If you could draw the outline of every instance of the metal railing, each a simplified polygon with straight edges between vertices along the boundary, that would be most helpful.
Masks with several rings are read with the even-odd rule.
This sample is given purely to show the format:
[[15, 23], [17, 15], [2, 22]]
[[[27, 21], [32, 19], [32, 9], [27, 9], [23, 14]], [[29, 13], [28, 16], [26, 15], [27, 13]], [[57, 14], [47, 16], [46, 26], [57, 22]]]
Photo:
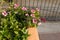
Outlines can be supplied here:
[[40, 13], [41, 17], [43, 17], [47, 19], [48, 20], [60, 20], [60, 0], [14, 0], [14, 2], [20, 4], [20, 6], [24, 6], [28, 8], [36, 8], [36, 7], [40, 9]]

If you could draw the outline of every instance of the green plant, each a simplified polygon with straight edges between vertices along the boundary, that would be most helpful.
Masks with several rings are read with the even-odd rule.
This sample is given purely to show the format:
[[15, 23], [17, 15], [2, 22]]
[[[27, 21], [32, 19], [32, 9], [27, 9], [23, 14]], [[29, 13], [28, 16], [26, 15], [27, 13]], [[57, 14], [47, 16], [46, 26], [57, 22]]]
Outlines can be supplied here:
[[39, 24], [40, 19], [39, 14], [39, 9], [38, 8], [34, 9], [29, 9], [25, 7], [21, 7], [17, 4], [14, 4], [10, 5], [7, 9], [3, 10], [0, 14], [0, 20], [1, 18], [0, 23], [0, 40], [27, 40], [28, 34], [29, 36], [27, 28], [32, 27], [37, 27], [37, 23], [39, 26], [40, 22]]
[[2, 1], [9, 2], [13, 2], [13, 0], [4, 0]]

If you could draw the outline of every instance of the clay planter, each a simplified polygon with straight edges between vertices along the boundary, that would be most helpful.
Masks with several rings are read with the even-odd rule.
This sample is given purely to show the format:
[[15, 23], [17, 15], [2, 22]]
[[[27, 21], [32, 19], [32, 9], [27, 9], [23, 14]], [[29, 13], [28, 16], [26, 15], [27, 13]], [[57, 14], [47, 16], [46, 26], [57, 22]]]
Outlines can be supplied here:
[[39, 40], [39, 38], [37, 30], [35, 27], [31, 27], [33, 28], [28, 28], [28, 32], [30, 35], [28, 38], [28, 40]]

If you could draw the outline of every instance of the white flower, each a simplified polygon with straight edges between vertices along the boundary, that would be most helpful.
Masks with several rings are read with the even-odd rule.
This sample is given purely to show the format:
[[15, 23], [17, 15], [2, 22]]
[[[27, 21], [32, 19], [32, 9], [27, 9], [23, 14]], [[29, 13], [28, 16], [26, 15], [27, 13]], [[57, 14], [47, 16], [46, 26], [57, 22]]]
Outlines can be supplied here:
[[22, 7], [22, 10], [26, 11], [28, 9], [26, 7]]
[[31, 14], [31, 17], [35, 17], [35, 14]]
[[35, 13], [35, 10], [33, 9], [30, 11], [33, 13]]
[[26, 15], [25, 13], [25, 16], [29, 16], [28, 12]]
[[38, 10], [40, 9], [36, 8], [37, 11], [40, 11]]
[[14, 4], [14, 7], [15, 9], [19, 7], [19, 5], [18, 4]]
[[37, 24], [37, 19], [33, 19], [33, 23], [36, 24]]
[[39, 27], [41, 24], [41, 22], [39, 22], [38, 25]]
[[5, 11], [3, 11], [2, 14], [3, 16], [7, 16], [7, 12]]

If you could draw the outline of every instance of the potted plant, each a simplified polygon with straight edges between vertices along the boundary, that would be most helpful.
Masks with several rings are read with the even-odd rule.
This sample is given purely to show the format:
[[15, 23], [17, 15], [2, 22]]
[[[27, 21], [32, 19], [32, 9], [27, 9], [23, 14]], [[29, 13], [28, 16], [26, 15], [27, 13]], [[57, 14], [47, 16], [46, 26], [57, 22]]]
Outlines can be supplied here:
[[20, 7], [19, 4], [11, 4], [9, 7], [1, 11], [3, 12], [0, 12], [0, 20], [1, 18], [0, 23], [0, 40], [39, 40], [38, 35], [38, 33], [36, 27], [42, 23], [39, 23], [40, 21], [40, 17], [39, 13], [40, 15], [39, 10], [38, 8], [34, 9], [29, 9], [25, 7]]

